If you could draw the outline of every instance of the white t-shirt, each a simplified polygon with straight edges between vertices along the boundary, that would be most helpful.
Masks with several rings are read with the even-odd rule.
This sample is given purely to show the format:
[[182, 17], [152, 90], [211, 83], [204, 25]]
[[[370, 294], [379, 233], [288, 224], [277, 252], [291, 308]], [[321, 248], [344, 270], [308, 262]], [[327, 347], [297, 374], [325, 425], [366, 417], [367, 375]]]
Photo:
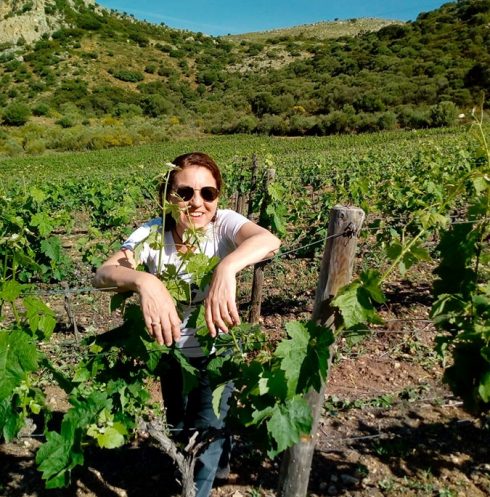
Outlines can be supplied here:
[[[236, 237], [239, 230], [245, 223], [249, 222], [247, 218], [231, 210], [225, 209], [218, 209], [214, 221], [207, 226], [203, 237], [196, 249], [196, 253], [202, 253], [209, 257], [217, 256], [221, 259], [236, 249]], [[144, 242], [139, 262], [145, 265], [148, 271], [153, 274], [157, 273], [160, 254], [160, 250], [151, 247], [149, 243], [143, 241], [150, 235], [152, 226], [161, 226], [162, 218], [155, 218], [142, 225], [123, 243], [122, 248], [134, 251], [137, 244]], [[188, 357], [202, 357], [203, 353], [195, 334], [196, 329], [187, 327], [187, 321], [197, 305], [201, 304], [208, 292], [208, 288], [203, 292], [193, 288], [191, 302], [183, 304], [183, 320], [181, 328], [181, 340], [175, 344]], [[165, 231], [164, 245], [161, 257], [163, 266], [171, 264], [180, 269], [178, 276], [188, 284], [191, 280], [191, 275], [187, 273], [185, 265], [181, 264], [180, 255], [176, 248], [171, 231]]]

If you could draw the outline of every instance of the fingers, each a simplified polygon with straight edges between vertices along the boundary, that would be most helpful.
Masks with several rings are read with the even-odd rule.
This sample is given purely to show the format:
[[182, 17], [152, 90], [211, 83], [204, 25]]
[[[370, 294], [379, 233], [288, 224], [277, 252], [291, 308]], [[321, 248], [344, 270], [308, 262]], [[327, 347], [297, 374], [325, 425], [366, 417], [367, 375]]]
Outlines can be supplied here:
[[146, 283], [140, 291], [140, 301], [146, 326], [150, 335], [161, 345], [171, 346], [174, 341], [178, 341], [181, 335], [180, 331], [181, 321], [178, 315], [172, 298], [162, 283], [156, 277], [152, 277], [146, 280]]
[[234, 299], [229, 301], [220, 301], [213, 298], [208, 298], [205, 303], [205, 317], [207, 326], [212, 337], [216, 336], [218, 329], [228, 334], [230, 328], [236, 325], [240, 324], [240, 320], [237, 307]]
[[174, 341], [179, 341], [181, 337], [181, 329], [180, 331], [181, 324], [180, 320], [176, 314], [175, 316], [169, 317], [159, 321], [145, 320], [145, 321], [149, 334], [161, 345], [171, 346]]
[[217, 333], [215, 325], [211, 308], [209, 304], [209, 300], [205, 300], [205, 320], [211, 337], [215, 337]]
[[228, 307], [230, 318], [231, 316], [231, 325], [238, 325], [241, 323], [238, 311], [235, 300], [234, 298], [232, 301], [228, 303]]
[[219, 265], [214, 277], [205, 304], [205, 317], [208, 328], [212, 337], [216, 336], [218, 329], [226, 333], [235, 325], [240, 324], [240, 320], [235, 300], [236, 284], [235, 275], [221, 270]]

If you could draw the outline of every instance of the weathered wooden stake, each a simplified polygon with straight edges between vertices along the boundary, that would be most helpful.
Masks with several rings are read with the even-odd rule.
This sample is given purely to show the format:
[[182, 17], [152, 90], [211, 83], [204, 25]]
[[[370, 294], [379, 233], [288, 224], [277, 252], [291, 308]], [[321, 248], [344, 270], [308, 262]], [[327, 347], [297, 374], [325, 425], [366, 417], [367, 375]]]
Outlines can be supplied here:
[[253, 212], [253, 199], [255, 192], [257, 184], [258, 162], [256, 154], [254, 152], [252, 159], [252, 167], [251, 178], [250, 189], [248, 195], [247, 218], [251, 219]]
[[[254, 265], [254, 271], [251, 296], [251, 305], [249, 315], [249, 323], [256, 324], [259, 320], [261, 312], [261, 308], [264, 277], [264, 268], [268, 261], [263, 261]], [[268, 169], [264, 184], [264, 197], [261, 206], [259, 218], [259, 225], [264, 216], [270, 199], [268, 193], [267, 194], [269, 184], [273, 182], [275, 177], [275, 169]], [[263, 227], [268, 228], [268, 226], [264, 226]]]
[[76, 317], [73, 311], [71, 304], [71, 295], [69, 291], [69, 287], [67, 282], [61, 282], [64, 289], [64, 307], [68, 317], [69, 322], [73, 327], [75, 338], [77, 345], [80, 341], [80, 335], [77, 324]]
[[235, 209], [235, 211], [241, 214], [244, 214], [245, 204], [245, 196], [244, 194], [240, 192], [237, 197]]
[[[351, 280], [358, 233], [364, 220], [364, 212], [359, 208], [336, 206], [331, 210], [327, 241], [325, 246], [312, 316], [312, 320], [325, 326], [335, 328], [335, 315], [330, 304], [339, 289]], [[317, 429], [324, 401], [327, 380], [319, 392], [311, 391], [306, 395], [306, 399], [312, 411], [313, 423], [311, 434], [303, 437], [301, 441], [286, 451], [283, 458], [279, 480], [278, 496], [283, 497], [306, 497], [316, 437]], [[328, 375], [335, 345], [330, 348]]]

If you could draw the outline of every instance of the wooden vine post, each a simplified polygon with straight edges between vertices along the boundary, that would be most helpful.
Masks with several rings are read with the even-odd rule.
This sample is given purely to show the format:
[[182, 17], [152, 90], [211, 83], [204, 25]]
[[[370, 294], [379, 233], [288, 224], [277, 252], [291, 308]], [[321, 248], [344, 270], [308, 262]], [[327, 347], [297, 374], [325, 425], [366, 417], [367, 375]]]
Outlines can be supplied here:
[[[264, 268], [268, 261], [263, 261], [254, 265], [254, 270], [251, 297], [251, 305], [249, 315], [249, 323], [255, 324], [258, 323], [261, 312], [261, 308], [264, 277]], [[274, 181], [275, 175], [275, 169], [268, 169], [264, 184], [264, 197], [261, 206], [259, 218], [259, 225], [263, 225], [262, 219], [264, 219], [267, 207], [270, 201], [270, 198], [268, 192], [268, 186]], [[268, 228], [268, 226], [264, 226], [263, 227]]]
[[254, 152], [252, 159], [252, 166], [251, 177], [250, 188], [248, 196], [247, 216], [248, 220], [252, 218], [253, 210], [253, 200], [257, 184], [258, 162], [256, 154]]
[[[339, 289], [351, 281], [355, 252], [357, 244], [357, 236], [361, 228], [365, 215], [361, 209], [352, 207], [335, 206], [331, 211], [327, 240], [323, 255], [312, 316], [312, 320], [319, 324], [335, 329], [336, 316], [331, 306], [331, 301]], [[306, 497], [318, 425], [323, 405], [327, 381], [326, 381], [319, 392], [312, 390], [305, 397], [312, 411], [313, 421], [311, 435], [305, 435], [300, 441], [285, 452], [283, 459], [280, 473], [278, 495], [282, 497]], [[335, 345], [330, 348], [329, 365], [327, 375], [327, 380]]]

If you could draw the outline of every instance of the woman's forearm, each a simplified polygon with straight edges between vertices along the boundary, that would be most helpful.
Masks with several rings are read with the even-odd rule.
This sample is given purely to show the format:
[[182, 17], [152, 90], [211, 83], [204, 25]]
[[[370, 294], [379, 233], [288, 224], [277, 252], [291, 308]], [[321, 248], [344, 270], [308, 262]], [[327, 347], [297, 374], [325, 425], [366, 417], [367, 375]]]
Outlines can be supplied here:
[[225, 267], [236, 274], [241, 270], [249, 265], [254, 264], [274, 255], [280, 247], [281, 241], [275, 236], [268, 232], [264, 232], [252, 236], [244, 240], [233, 252], [228, 255], [221, 261], [220, 265]]
[[118, 292], [131, 291], [140, 292], [142, 286], [145, 279], [153, 276], [148, 273], [141, 272], [128, 267], [113, 265], [104, 265], [97, 270], [93, 282], [94, 286], [98, 288], [116, 288]]

